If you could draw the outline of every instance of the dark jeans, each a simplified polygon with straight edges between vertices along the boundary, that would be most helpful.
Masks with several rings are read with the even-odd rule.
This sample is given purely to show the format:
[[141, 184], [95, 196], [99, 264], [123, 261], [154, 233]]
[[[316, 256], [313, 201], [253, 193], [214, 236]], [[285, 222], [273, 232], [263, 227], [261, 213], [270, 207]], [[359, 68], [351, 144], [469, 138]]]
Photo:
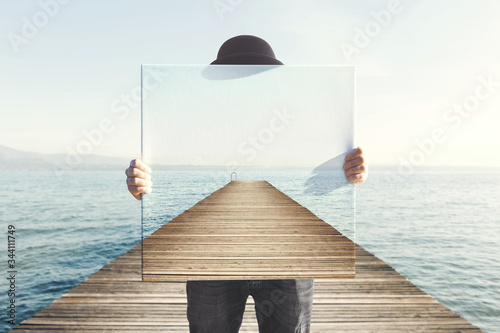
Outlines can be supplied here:
[[314, 279], [289, 279], [287, 280], [237, 280], [215, 281], [187, 281], [186, 288], [188, 302], [187, 307], [187, 316], [191, 333], [209, 332], [214, 333], [237, 333], [242, 323], [247, 297], [251, 294], [255, 302], [255, 309], [260, 333], [268, 333], [289, 333], [309, 333], [313, 300]]

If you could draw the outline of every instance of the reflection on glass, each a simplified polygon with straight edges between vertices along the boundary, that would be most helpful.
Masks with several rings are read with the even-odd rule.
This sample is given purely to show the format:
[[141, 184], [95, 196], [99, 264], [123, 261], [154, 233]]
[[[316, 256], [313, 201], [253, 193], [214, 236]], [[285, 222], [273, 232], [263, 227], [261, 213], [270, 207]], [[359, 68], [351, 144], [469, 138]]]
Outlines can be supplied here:
[[177, 216], [231, 181], [231, 173], [236, 172], [238, 180], [265, 180], [350, 239], [355, 242], [354, 211], [354, 185], [346, 181], [343, 168], [345, 155], [354, 148], [354, 68], [350, 66], [300, 66], [234, 65], [206, 66], [142, 65], [143, 94], [142, 113], [142, 158], [152, 169], [153, 192], [144, 196], [142, 221], [143, 237], [147, 237]]

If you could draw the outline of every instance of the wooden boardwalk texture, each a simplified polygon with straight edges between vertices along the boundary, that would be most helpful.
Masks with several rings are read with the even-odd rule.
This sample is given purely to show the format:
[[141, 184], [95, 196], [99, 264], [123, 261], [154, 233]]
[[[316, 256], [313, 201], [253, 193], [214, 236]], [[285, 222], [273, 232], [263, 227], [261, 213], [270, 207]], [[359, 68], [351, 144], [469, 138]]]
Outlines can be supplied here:
[[[112, 261], [73, 289], [33, 316], [12, 329], [13, 333], [29, 332], [190, 332], [186, 314], [187, 304], [185, 283], [173, 282], [142, 281], [141, 243], [118, 258]], [[352, 243], [355, 253], [355, 278], [315, 279], [314, 299], [311, 328], [312, 332], [483, 332], [435, 300], [379, 259], [356, 244]], [[256, 234], [265, 230], [265, 223], [258, 218], [244, 220], [252, 226], [237, 230], [232, 226], [233, 218], [220, 219], [219, 212], [224, 211], [221, 206], [209, 209], [214, 202], [206, 199], [191, 212], [173, 223], [181, 236], [189, 231], [178, 224], [190, 223], [192, 215], [209, 211], [214, 214], [200, 234], [209, 233], [220, 235]], [[277, 225], [273, 226], [282, 244], [287, 237], [295, 237], [293, 241], [299, 241], [296, 235], [312, 229], [302, 227], [293, 217], [290, 225], [276, 218]], [[248, 297], [240, 332], [258, 332], [253, 297]], [[305, 256], [328, 253], [328, 249], [311, 247], [300, 243], [292, 248], [291, 253], [299, 260]], [[326, 229], [306, 212], [291, 208], [286, 216], [306, 218], [306, 225], [320, 229]], [[204, 256], [203, 246], [189, 245], [190, 257], [193, 265]], [[236, 259], [248, 253], [240, 243], [234, 251]], [[259, 256], [275, 249], [266, 248], [267, 239], [258, 251], [252, 255]], [[247, 205], [235, 198], [234, 204], [238, 203], [241, 212], [247, 209]], [[226, 270], [231, 275], [241, 270], [228, 265]], [[285, 204], [281, 198], [271, 195], [275, 204]], [[258, 198], [253, 198], [263, 207], [269, 205]], [[290, 259], [290, 253], [276, 256], [276, 260], [282, 257]], [[218, 194], [210, 198], [222, 196], [229, 187]], [[196, 271], [202, 271], [204, 266], [199, 266]], [[217, 226], [217, 217], [220, 221], [221, 227]], [[240, 278], [245, 278], [247, 274], [240, 274]], [[172, 247], [179, 246], [174, 240]], [[159, 246], [153, 242], [150, 247]], [[318, 266], [312, 266], [317, 273]], [[259, 213], [253, 217], [262, 217]]]
[[310, 211], [293, 200], [266, 181], [232, 181], [196, 204], [157, 230], [143, 240], [143, 277], [145, 281], [227, 280], [317, 278], [355, 278], [355, 252], [354, 243], [329, 224], [320, 219]]
[[[171, 282], [141, 282], [141, 250], [139, 244], [129, 251], [108, 264], [63, 296], [14, 328], [11, 332], [128, 332], [189, 332], [186, 310], [187, 306], [186, 300], [185, 283]], [[379, 332], [483, 332], [455, 313], [439, 303], [375, 256], [356, 244], [356, 277], [352, 279], [323, 279], [315, 280], [311, 332], [354, 332], [358, 333]], [[255, 314], [253, 298], [249, 296], [247, 303], [240, 332], [258, 332], [257, 320]]]

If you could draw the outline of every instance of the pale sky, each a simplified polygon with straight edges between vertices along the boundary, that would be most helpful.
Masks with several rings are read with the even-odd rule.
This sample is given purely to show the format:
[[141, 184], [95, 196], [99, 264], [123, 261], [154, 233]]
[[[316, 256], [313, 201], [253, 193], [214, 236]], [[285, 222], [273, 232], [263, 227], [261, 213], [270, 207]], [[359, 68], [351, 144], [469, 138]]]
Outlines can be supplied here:
[[101, 131], [102, 136], [94, 136], [94, 144], [86, 145], [95, 154], [132, 158], [140, 156], [140, 106], [137, 101], [141, 64], [207, 64], [214, 60], [221, 43], [239, 34], [254, 34], [269, 42], [278, 58], [286, 65], [356, 65], [356, 144], [364, 148], [370, 164], [392, 164], [411, 163], [415, 165], [500, 166], [500, 155], [494, 153], [500, 145], [500, 64], [500, 1], [314, 1], [163, 1], [92, 1], [46, 0], [42, 1], [0, 1], [0, 89], [1, 99], [0, 144], [18, 149], [46, 153], [65, 153], [76, 150], [87, 139], [84, 133]]
[[354, 66], [295, 66], [221, 65], [217, 66], [197, 65], [143, 65], [142, 75], [144, 84], [143, 97], [143, 160], [149, 165], [211, 165], [224, 166], [231, 171], [240, 166], [278, 167], [283, 168], [306, 167], [315, 168], [327, 163], [341, 172], [346, 152], [354, 148]]

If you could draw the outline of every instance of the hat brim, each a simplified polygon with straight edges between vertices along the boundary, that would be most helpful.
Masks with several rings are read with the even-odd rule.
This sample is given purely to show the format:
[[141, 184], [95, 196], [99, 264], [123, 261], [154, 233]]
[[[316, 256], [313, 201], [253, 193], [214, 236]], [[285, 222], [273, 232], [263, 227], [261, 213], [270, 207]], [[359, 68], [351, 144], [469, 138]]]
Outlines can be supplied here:
[[227, 64], [252, 65], [284, 65], [283, 63], [275, 58], [269, 56], [258, 54], [234, 54], [222, 57], [221, 57], [213, 61], [210, 65], [216, 65], [218, 64], [223, 65]]

